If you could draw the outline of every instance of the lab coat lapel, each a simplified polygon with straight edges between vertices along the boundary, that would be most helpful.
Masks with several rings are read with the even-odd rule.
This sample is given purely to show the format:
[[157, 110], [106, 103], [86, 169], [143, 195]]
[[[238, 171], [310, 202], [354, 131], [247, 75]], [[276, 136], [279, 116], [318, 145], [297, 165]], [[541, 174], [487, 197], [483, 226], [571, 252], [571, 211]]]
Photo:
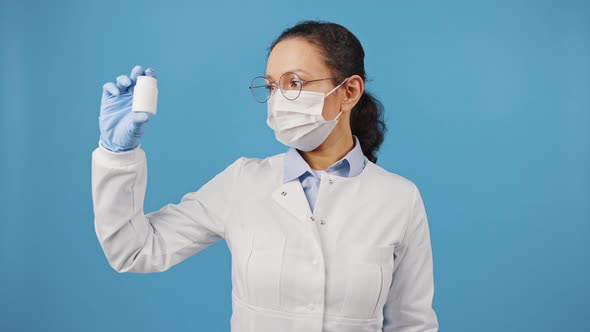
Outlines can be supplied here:
[[308, 221], [312, 214], [310, 207], [300, 182], [297, 178], [293, 180], [283, 184], [276, 189], [272, 194], [272, 198], [281, 206], [291, 213], [298, 219], [303, 222]]

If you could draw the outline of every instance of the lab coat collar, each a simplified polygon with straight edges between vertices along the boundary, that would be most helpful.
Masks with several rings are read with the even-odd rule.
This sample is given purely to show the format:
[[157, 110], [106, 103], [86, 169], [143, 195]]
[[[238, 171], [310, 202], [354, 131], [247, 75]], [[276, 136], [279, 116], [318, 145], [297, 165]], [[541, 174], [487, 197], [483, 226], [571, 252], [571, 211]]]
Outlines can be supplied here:
[[[344, 167], [348, 170], [344, 173], [346, 177], [355, 176], [361, 173], [365, 165], [367, 160], [363, 153], [358, 137], [354, 134], [353, 136], [355, 144], [353, 148], [341, 159], [332, 164], [329, 168], [340, 167]], [[287, 183], [299, 177], [307, 172], [313, 174], [311, 167], [300, 154], [296, 148], [290, 147], [285, 154], [284, 158], [283, 183]]]
[[[319, 200], [315, 207], [314, 211], [312, 211], [308, 202], [299, 179], [295, 178], [290, 181], [280, 184], [272, 193], [273, 200], [296, 217], [300, 221], [305, 222], [314, 221], [316, 214], [321, 215], [326, 203]], [[328, 179], [336, 179], [336, 182], [329, 181], [331, 187], [336, 193], [342, 189], [353, 190], [359, 186], [363, 177], [371, 176], [367, 174], [373, 172], [374, 164], [366, 158], [364, 158], [365, 166], [360, 169], [360, 173], [353, 176], [345, 177], [341, 177], [335, 174], [324, 172], [321, 174], [322, 184]], [[283, 158], [283, 164], [287, 160]], [[284, 158], [287, 154], [282, 154]], [[284, 169], [286, 165], [281, 165]]]
[[306, 221], [313, 215], [302, 187], [299, 181], [291, 181], [283, 184], [272, 193], [272, 197], [276, 202], [295, 216], [301, 221]]

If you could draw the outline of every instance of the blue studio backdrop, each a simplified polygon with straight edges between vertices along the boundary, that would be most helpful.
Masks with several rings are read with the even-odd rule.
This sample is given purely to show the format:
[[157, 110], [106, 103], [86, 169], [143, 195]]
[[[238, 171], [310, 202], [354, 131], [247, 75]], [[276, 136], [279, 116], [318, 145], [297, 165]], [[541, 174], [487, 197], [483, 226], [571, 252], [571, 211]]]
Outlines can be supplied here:
[[366, 50], [367, 86], [385, 105], [388, 133], [378, 155], [378, 164], [415, 182], [421, 190], [428, 213], [434, 259], [435, 289], [434, 304], [442, 331], [521, 332], [589, 331], [590, 262], [587, 245], [590, 231], [590, 2], [586, 1], [405, 1], [361, 2], [303, 0], [289, 3], [254, 1], [30, 1], [2, 0], [0, 11], [0, 134], [1, 158], [0, 207], [0, 331], [228, 331], [231, 312], [231, 256], [223, 240], [161, 274], [120, 274], [111, 269], [99, 245], [93, 226], [90, 161], [99, 139], [98, 118], [102, 85], [138, 65], [154, 67], [158, 74], [159, 92], [158, 114], [148, 123], [142, 145], [148, 157], [148, 185], [144, 211], [151, 212], [199, 187], [240, 156], [263, 157], [286, 151], [266, 124], [266, 106], [253, 101], [248, 88], [251, 78], [265, 73], [267, 48], [282, 30], [304, 19], [321, 19], [340, 23], [357, 35]]

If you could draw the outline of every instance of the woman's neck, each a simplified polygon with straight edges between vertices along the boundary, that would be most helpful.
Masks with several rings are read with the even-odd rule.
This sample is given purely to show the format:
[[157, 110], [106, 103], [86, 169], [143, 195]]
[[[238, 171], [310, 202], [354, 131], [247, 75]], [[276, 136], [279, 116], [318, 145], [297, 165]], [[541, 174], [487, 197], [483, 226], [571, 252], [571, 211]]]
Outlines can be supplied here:
[[341, 159], [350, 151], [354, 148], [355, 142], [351, 134], [346, 135], [342, 135], [334, 137], [330, 137], [323, 142], [319, 147], [312, 151], [308, 151], [308, 152], [297, 150], [312, 169], [317, 170], [325, 170], [337, 161]]

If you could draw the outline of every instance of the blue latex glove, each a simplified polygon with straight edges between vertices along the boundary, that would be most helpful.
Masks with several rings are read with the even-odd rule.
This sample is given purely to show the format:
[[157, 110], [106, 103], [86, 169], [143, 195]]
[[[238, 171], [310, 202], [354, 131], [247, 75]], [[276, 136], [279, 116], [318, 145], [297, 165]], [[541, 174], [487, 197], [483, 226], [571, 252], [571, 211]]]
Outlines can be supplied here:
[[102, 96], [99, 120], [100, 134], [100, 144], [107, 149], [114, 152], [120, 152], [132, 150], [138, 146], [143, 135], [144, 129], [152, 114], [145, 112], [132, 112], [132, 104], [133, 92], [136, 82], [138, 76], [144, 75], [156, 78], [156, 73], [151, 67], [144, 71], [141, 66], [135, 66], [132, 70], [130, 76], [125, 75], [121, 75], [116, 78], [116, 83], [108, 82], [103, 85], [103, 92]]

